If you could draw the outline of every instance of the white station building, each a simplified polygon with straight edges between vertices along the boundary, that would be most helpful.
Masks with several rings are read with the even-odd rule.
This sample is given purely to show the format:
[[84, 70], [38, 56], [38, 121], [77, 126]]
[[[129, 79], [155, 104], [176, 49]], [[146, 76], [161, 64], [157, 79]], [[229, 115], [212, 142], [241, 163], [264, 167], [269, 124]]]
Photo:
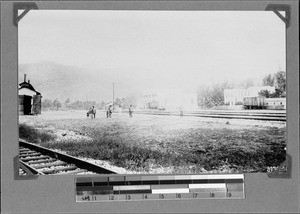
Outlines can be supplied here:
[[153, 109], [168, 110], [172, 111], [187, 110], [195, 110], [198, 108], [197, 101], [197, 94], [195, 93], [191, 93], [185, 92], [178, 90], [173, 89], [171, 90], [165, 89], [167, 90], [151, 90], [151, 89], [143, 92], [141, 97], [140, 98], [137, 103], [137, 108], [142, 109]]

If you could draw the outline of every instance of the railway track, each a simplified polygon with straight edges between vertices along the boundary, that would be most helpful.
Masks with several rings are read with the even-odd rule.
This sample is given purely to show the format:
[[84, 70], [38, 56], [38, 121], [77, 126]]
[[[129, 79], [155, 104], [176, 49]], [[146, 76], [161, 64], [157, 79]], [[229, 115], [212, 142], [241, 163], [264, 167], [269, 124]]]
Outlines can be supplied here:
[[[184, 112], [184, 116], [205, 117], [216, 118], [237, 119], [249, 119], [256, 120], [275, 121], [286, 121], [286, 114], [284, 113], [276, 113], [272, 112], [272, 113], [247, 112], [243, 112], [215, 111], [192, 111], [188, 112]], [[178, 112], [157, 111], [137, 111], [136, 114], [145, 114], [160, 115], [179, 116]]]
[[20, 175], [37, 174], [37, 175], [54, 174], [58, 175], [65, 174], [69, 175], [78, 174], [117, 174], [112, 171], [91, 163], [82, 160], [72, 156], [68, 155], [49, 149], [27, 142], [21, 139], [19, 141], [19, 157], [20, 169], [19, 171]]

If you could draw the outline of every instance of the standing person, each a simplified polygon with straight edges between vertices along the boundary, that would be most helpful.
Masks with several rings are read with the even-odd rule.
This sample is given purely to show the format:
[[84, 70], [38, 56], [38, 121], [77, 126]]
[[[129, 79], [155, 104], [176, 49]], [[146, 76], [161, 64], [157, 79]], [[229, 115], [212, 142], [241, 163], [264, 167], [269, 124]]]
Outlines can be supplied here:
[[109, 116], [111, 119], [112, 113], [112, 105], [110, 105], [109, 110]]
[[119, 105], [118, 110], [119, 116], [122, 112], [122, 108], [121, 105]]
[[180, 109], [180, 116], [183, 117], [183, 110], [181, 106]]
[[111, 118], [112, 110], [111, 109], [111, 105], [110, 105], [107, 110], [106, 112], [107, 116], [107, 118]]
[[132, 118], [133, 114], [133, 109], [132, 105], [130, 105], [129, 110], [129, 117]]
[[109, 105], [106, 111], [106, 115], [108, 119], [109, 117], [109, 110], [110, 106]]
[[96, 109], [93, 105], [92, 109], [92, 113], [95, 120], [96, 113]]

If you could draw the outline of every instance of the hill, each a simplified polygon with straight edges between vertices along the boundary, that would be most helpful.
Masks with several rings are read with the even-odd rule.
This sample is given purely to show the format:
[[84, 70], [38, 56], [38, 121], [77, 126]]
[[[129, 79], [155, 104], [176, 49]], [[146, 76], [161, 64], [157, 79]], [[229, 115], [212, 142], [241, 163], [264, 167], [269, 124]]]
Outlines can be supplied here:
[[79, 100], [84, 101], [88, 100], [103, 101], [112, 100], [112, 85], [115, 81], [115, 97], [124, 97], [129, 95], [134, 89], [129, 86], [133, 84], [131, 83], [126, 72], [118, 72], [117, 70], [107, 69], [88, 69], [58, 64], [51, 62], [38, 62], [40, 63], [24, 64], [19, 65], [19, 83], [24, 82], [24, 74], [27, 74], [26, 79], [30, 81], [34, 88], [41, 93], [44, 99], [58, 99], [63, 101], [69, 98], [72, 100]]

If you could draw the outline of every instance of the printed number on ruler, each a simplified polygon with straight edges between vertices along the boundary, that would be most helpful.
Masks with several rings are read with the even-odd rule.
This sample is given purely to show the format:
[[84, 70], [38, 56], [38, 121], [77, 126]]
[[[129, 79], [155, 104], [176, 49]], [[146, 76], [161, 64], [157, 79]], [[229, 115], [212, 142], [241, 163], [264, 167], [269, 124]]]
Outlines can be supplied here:
[[82, 196], [82, 200], [85, 201], [90, 201], [90, 199], [91, 201], [90, 196]]

